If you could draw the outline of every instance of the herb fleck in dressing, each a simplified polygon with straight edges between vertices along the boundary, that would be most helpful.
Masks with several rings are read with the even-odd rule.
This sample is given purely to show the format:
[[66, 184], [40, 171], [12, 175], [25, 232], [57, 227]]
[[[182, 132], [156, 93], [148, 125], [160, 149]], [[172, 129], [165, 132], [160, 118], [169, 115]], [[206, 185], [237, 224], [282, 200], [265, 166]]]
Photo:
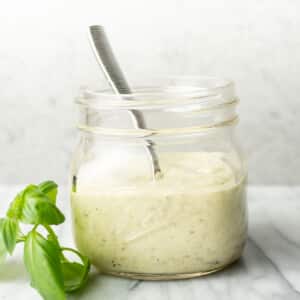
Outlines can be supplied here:
[[78, 182], [77, 191], [72, 193], [73, 220], [76, 243], [81, 252], [88, 256], [94, 265], [102, 271], [110, 273], [181, 274], [214, 271], [234, 261], [240, 257], [246, 238], [247, 227], [244, 180], [236, 181], [235, 170], [224, 161], [222, 153], [170, 153], [160, 155], [160, 160], [163, 172], [163, 177], [153, 183], [145, 176], [128, 176], [128, 182], [124, 188], [107, 182], [103, 183], [100, 177], [98, 184], [91, 184], [91, 180]]

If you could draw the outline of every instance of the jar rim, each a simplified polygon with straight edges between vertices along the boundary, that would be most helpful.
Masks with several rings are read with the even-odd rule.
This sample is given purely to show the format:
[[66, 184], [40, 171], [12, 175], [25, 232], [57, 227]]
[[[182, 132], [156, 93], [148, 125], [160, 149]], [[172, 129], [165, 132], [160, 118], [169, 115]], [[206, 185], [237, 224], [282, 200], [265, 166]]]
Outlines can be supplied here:
[[[157, 77], [151, 80], [151, 84], [147, 85], [133, 87], [133, 92], [129, 94], [115, 94], [111, 89], [97, 90], [93, 90], [86, 88], [82, 88], [79, 95], [74, 102], [81, 106], [86, 106], [94, 109], [105, 110], [135, 110], [133, 109], [141, 110], [156, 109], [173, 106], [179, 106], [197, 103], [200, 109], [207, 109], [226, 104], [231, 104], [237, 102], [235, 92], [234, 83], [231, 79], [226, 79], [213, 76], [167, 76], [163, 77]], [[159, 84], [152, 84], [158, 80]]]

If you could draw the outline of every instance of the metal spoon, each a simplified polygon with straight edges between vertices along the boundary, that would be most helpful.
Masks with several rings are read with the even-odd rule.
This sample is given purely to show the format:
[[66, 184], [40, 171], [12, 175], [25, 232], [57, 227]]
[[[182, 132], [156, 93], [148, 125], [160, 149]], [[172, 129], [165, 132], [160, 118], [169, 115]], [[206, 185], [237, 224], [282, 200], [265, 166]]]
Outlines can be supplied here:
[[[122, 97], [122, 94], [130, 94], [132, 93], [124, 75], [114, 55], [104, 30], [103, 26], [98, 25], [94, 25], [89, 27], [89, 36], [92, 48], [98, 62], [108, 82], [112, 88], [114, 92]], [[152, 141], [147, 141], [149, 145], [145, 146], [151, 161], [153, 174], [155, 179], [161, 172], [157, 155], [152, 145]], [[146, 124], [143, 115], [140, 111], [136, 110], [129, 110], [132, 120], [134, 124], [135, 128], [146, 128]]]

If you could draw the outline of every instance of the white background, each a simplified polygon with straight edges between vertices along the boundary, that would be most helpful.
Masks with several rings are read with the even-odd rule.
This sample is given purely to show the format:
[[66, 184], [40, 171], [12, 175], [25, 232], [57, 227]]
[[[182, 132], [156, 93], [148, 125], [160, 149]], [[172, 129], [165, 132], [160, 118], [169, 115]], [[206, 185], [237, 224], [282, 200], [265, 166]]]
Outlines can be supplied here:
[[249, 159], [250, 169], [250, 182], [257, 184], [300, 184], [300, 127], [299, 123], [300, 101], [300, 0], [253, 0], [249, 1], [231, 0], [147, 0], [112, 0], [84, 1], [68, 0], [16, 1], [2, 1], [0, 16], [0, 183], [26, 183], [53, 178], [61, 183], [66, 181], [70, 154], [74, 145], [76, 133], [76, 117], [73, 99], [82, 85], [98, 86], [103, 79], [89, 47], [86, 35], [88, 24], [104, 24], [123, 68], [131, 82], [149, 74], [204, 75], [215, 75], [229, 77], [236, 81], [241, 103], [239, 111], [241, 119], [240, 127], [243, 139], [243, 144]]

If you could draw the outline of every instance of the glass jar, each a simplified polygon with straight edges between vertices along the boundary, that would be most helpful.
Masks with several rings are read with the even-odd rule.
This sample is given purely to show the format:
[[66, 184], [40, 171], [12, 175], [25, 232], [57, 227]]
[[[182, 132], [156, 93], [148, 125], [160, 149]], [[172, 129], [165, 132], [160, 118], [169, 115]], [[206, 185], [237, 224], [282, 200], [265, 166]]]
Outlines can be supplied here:
[[[76, 101], [80, 111], [80, 118], [79, 122], [80, 138], [73, 157], [71, 172], [72, 183], [71, 200], [74, 236], [78, 249], [90, 258], [91, 262], [103, 273], [140, 279], [172, 279], [196, 277], [217, 271], [236, 261], [241, 255], [246, 240], [247, 230], [247, 212], [245, 195], [246, 169], [235, 135], [235, 129], [238, 119], [235, 108], [238, 102], [232, 81], [208, 77], [165, 78], [160, 85], [134, 89], [131, 95], [116, 95], [109, 91], [96, 92], [84, 90]], [[134, 116], [138, 114], [144, 120], [143, 128], [137, 128]]]

